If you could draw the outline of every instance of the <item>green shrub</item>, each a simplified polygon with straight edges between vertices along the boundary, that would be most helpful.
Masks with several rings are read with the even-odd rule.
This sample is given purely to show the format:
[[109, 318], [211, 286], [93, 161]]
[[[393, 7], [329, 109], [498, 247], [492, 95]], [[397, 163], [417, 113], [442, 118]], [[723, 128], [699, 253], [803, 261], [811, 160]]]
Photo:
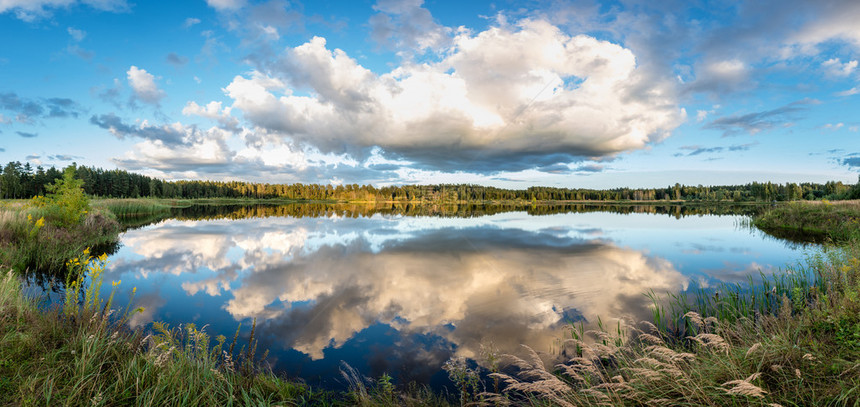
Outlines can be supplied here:
[[89, 200], [82, 189], [85, 181], [75, 178], [75, 168], [70, 166], [65, 169], [63, 178], [56, 180], [54, 184], [46, 185], [49, 195], [34, 197], [31, 201], [31, 205], [52, 224], [59, 227], [68, 228], [80, 224], [89, 210]]

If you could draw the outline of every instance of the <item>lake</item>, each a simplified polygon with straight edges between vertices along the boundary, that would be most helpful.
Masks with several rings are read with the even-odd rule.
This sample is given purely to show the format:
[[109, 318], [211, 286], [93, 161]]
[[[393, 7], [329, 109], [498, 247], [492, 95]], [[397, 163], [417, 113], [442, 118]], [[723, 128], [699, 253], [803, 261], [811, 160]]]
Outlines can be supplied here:
[[530, 207], [455, 206], [451, 207], [373, 207], [337, 205], [291, 205], [276, 207], [197, 207], [177, 212], [175, 217], [130, 230], [121, 235], [121, 247], [109, 257], [103, 296], [109, 294], [112, 281], [121, 281], [116, 302], [124, 306], [134, 286], [138, 291], [133, 305], [146, 307], [130, 321], [133, 327], [161, 320], [173, 326], [192, 321], [214, 336], [222, 333], [230, 340], [240, 323], [245, 344], [254, 318], [260, 350], [268, 349], [273, 369], [317, 386], [339, 388], [345, 384], [339, 372], [343, 361], [365, 375], [376, 377], [388, 372], [400, 383], [414, 381], [439, 386], [448, 380], [440, 366], [452, 356], [475, 357], [485, 345], [510, 353], [524, 344], [549, 353], [569, 322], [593, 323], [599, 317], [613, 328], [618, 318], [647, 319], [651, 316], [646, 292], [672, 293], [729, 282], [746, 282], [749, 276], [770, 273], [803, 257], [802, 247], [771, 237], [749, 226], [742, 209], [701, 209], [685, 207], [540, 206]]

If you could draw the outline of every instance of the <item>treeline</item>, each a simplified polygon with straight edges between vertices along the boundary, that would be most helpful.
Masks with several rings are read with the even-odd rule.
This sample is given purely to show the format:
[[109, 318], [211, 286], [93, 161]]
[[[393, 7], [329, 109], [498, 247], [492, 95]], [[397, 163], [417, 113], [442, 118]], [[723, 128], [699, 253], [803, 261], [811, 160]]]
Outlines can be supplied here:
[[174, 210], [171, 217], [182, 220], [201, 220], [263, 218], [270, 217], [289, 217], [293, 218], [312, 217], [368, 217], [378, 214], [387, 215], [449, 217], [454, 218], [472, 218], [516, 211], [523, 211], [533, 216], [573, 213], [604, 212], [623, 214], [643, 213], [668, 215], [679, 219], [686, 216], [753, 214], [757, 213], [756, 207], [748, 205], [711, 205], [704, 203], [700, 205], [647, 205], [631, 204], [625, 205], [593, 203], [543, 204], [533, 205], [527, 202], [517, 204], [508, 203], [496, 204], [468, 203], [435, 205], [404, 203], [368, 204], [344, 203], [312, 203], [297, 205], [195, 205]]
[[[860, 199], [860, 181], [856, 186], [836, 181], [824, 183], [797, 183], [775, 184], [771, 182], [729, 186], [689, 186], [677, 184], [663, 188], [620, 188], [603, 190], [574, 188], [531, 187], [523, 191], [476, 185], [412, 185], [377, 187], [369, 185], [270, 184], [266, 183], [199, 181], [166, 181], [117, 169], [109, 170], [72, 164], [84, 185], [85, 192], [91, 196], [122, 198], [148, 197], [182, 199], [205, 198], [275, 198], [295, 200], [398, 201], [421, 202], [560, 201], [652, 201], [731, 201], [735, 202], [834, 199]], [[0, 179], [0, 199], [28, 198], [45, 193], [45, 186], [62, 177], [62, 172], [55, 168], [32, 167], [29, 163], [11, 162], [4, 166]]]

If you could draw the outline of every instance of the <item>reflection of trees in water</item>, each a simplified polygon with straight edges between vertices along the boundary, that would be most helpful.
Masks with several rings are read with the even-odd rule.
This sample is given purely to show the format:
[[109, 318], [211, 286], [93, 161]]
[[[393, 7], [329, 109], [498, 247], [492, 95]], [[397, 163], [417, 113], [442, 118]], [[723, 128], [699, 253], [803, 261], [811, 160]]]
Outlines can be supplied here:
[[[533, 216], [572, 213], [604, 212], [620, 214], [645, 213], [667, 215], [677, 218], [688, 216], [715, 215], [754, 215], [758, 210], [759, 206], [747, 205], [644, 205], [622, 204], [448, 204], [421, 204], [399, 203], [375, 204], [341, 203], [299, 203], [282, 205], [257, 204], [249, 205], [194, 205], [188, 208], [176, 209], [168, 217], [183, 220], [244, 219], [251, 218], [280, 217], [368, 217], [376, 215], [424, 216], [468, 218], [493, 215], [508, 212], [525, 212]], [[126, 225], [133, 228], [145, 226], [163, 219], [162, 217], [141, 220], [133, 225]]]
[[[30, 267], [24, 274], [23, 277], [25, 285], [31, 287], [37, 287], [44, 291], [59, 292], [63, 292], [68, 271], [66, 267], [58, 269], [43, 269]], [[106, 254], [110, 256], [116, 253], [121, 246], [120, 240], [115, 240], [95, 245], [90, 248], [90, 256], [97, 257]]]

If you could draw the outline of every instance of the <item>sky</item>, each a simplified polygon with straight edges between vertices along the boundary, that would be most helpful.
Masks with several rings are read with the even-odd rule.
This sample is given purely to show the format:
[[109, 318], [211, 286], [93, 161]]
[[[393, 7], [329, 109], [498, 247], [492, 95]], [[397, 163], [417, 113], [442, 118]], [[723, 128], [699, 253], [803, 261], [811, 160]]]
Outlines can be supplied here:
[[135, 172], [164, 179], [238, 180], [275, 183], [367, 184], [470, 183], [520, 189], [536, 185], [595, 188], [744, 184], [751, 182], [857, 182], [860, 165], [860, 2], [853, 0], [669, 1], [512, 1], [354, 0], [350, 1], [224, 0], [150, 1], [116, 0], [0, 0], [0, 160], [60, 167], [73, 163]]

